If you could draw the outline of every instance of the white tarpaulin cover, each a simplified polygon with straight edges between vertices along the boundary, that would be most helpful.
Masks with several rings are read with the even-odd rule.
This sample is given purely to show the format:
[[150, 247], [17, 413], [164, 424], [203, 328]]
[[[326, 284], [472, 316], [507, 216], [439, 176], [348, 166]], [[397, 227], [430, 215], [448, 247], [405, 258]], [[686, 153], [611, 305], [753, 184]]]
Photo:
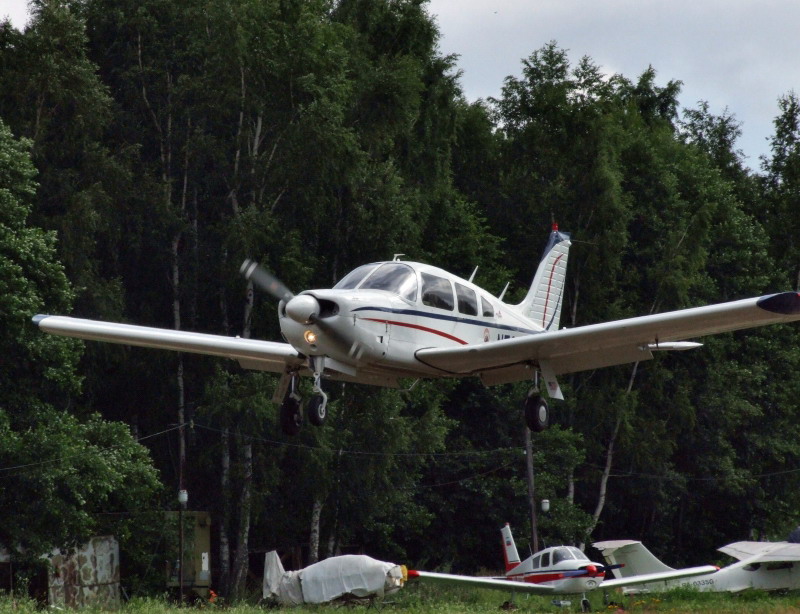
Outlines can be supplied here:
[[304, 603], [325, 603], [346, 595], [352, 595], [357, 597], [382, 596], [402, 587], [404, 580], [402, 567], [393, 563], [379, 561], [364, 555], [347, 555], [329, 558], [298, 571], [286, 572], [283, 567], [276, 552], [272, 551], [266, 554], [263, 588], [264, 599], [271, 597], [286, 605], [298, 605]]

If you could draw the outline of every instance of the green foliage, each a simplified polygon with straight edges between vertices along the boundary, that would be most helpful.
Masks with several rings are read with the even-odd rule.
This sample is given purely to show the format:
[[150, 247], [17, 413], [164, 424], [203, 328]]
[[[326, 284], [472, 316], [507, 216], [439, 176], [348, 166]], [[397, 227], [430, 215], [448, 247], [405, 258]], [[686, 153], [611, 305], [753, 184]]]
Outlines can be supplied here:
[[[127, 556], [143, 575], [149, 559], [132, 517], [112, 525], [96, 513], [152, 509], [159, 479], [173, 492], [178, 472], [173, 434], [149, 443], [160, 477], [122, 427], [97, 418], [122, 418], [143, 435], [172, 429], [177, 407], [191, 420], [185, 480], [197, 508], [208, 509], [234, 542], [246, 494], [251, 499], [249, 550], [281, 549], [305, 555], [314, 509], [320, 510], [321, 553], [364, 550], [376, 556], [467, 571], [498, 566], [497, 529], [510, 521], [522, 546], [530, 530], [520, 405], [528, 384], [485, 389], [473, 381], [419, 383], [410, 392], [332, 385], [329, 424], [290, 440], [278, 434], [274, 375], [246, 372], [207, 358], [185, 357], [90, 343], [82, 360], [78, 343], [40, 333], [29, 321], [33, 313], [54, 312], [273, 339], [279, 336], [272, 299], [256, 296], [251, 310], [236, 268], [244, 257], [256, 258], [296, 290], [329, 286], [357, 265], [402, 253], [467, 277], [478, 264], [477, 283], [498, 294], [510, 280], [509, 303], [526, 292], [552, 221], [573, 234], [562, 324], [573, 326], [757, 295], [800, 285], [797, 214], [800, 167], [797, 95], [780, 98], [771, 150], [759, 176], [746, 169], [735, 143], [742, 129], [730, 112], [714, 115], [706, 102], [679, 113], [680, 81], [660, 82], [653, 66], [634, 78], [606, 74], [587, 56], [573, 63], [554, 40], [528, 55], [496, 99], [468, 103], [460, 90], [456, 57], [440, 55], [436, 23], [418, 0], [143, 0], [35, 1], [33, 20], [24, 32], [0, 25], [0, 180], [1, 468], [18, 468], [3, 476], [6, 511], [25, 501], [41, 508], [32, 524], [6, 512], [0, 541], [43, 549], [47, 543], [68, 543], [102, 527], [121, 536]], [[727, 540], [780, 536], [798, 522], [797, 330], [789, 326], [708, 338], [702, 350], [562, 378], [568, 401], [552, 404], [554, 428], [534, 437], [536, 499], [550, 498], [551, 512], [538, 518], [541, 537], [549, 543], [623, 537], [640, 538], [672, 564], [700, 563]], [[608, 460], [606, 503], [595, 527], [592, 519]]]

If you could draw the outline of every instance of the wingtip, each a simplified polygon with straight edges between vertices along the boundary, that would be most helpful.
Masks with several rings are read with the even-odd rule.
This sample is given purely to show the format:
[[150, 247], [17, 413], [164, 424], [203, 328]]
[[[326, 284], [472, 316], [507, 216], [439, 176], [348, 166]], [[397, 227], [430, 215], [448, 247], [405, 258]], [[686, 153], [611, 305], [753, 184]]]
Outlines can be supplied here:
[[795, 315], [800, 314], [800, 293], [796, 292], [785, 292], [762, 297], [757, 301], [757, 305], [761, 308], [769, 312], [787, 315]]
[[32, 317], [32, 319], [33, 323], [39, 325], [40, 322], [46, 318], [49, 317], [47, 314], [37, 314]]

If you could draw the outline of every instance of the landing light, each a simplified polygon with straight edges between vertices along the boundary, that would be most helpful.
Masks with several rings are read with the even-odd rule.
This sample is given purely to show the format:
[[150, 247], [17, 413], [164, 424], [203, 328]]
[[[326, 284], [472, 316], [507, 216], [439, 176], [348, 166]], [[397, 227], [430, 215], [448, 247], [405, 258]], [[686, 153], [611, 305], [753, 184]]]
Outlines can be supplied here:
[[317, 340], [317, 336], [314, 332], [310, 330], [306, 330], [304, 333], [304, 338], [307, 343], [311, 345], [315, 344]]

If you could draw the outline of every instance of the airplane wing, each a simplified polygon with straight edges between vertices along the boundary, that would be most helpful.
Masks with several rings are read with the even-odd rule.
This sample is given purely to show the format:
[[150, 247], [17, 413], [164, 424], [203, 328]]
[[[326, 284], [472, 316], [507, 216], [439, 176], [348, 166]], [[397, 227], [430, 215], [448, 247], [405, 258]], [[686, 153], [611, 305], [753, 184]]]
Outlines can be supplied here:
[[303, 359], [290, 344], [175, 330], [107, 322], [61, 316], [37, 315], [32, 319], [41, 329], [49, 333], [70, 337], [143, 347], [163, 349], [231, 358], [240, 362], [244, 368], [274, 372], [283, 372], [287, 366], [299, 366], [304, 363]]
[[761, 563], [800, 562], [800, 544], [785, 542], [765, 542], [741, 541], [717, 548], [722, 552], [742, 561], [746, 560], [748, 564]]
[[424, 363], [452, 375], [479, 375], [487, 385], [530, 379], [530, 369], [534, 362], [556, 375], [651, 359], [653, 351], [684, 349], [697, 346], [684, 340], [700, 336], [800, 320], [800, 293], [786, 292], [771, 295], [573, 328], [550, 331], [488, 343], [447, 348], [431, 348], [418, 350], [415, 357]]
[[604, 580], [598, 587], [603, 588], [625, 587], [640, 584], [679, 579], [712, 573], [719, 571], [719, 567], [710, 565], [679, 569], [675, 569], [671, 571], [657, 572]]
[[533, 594], [552, 594], [556, 592], [552, 586], [492, 577], [467, 576], [424, 571], [408, 570], [408, 576], [409, 580], [416, 578], [423, 581], [452, 585], [469, 586], [479, 588], [485, 588]]

